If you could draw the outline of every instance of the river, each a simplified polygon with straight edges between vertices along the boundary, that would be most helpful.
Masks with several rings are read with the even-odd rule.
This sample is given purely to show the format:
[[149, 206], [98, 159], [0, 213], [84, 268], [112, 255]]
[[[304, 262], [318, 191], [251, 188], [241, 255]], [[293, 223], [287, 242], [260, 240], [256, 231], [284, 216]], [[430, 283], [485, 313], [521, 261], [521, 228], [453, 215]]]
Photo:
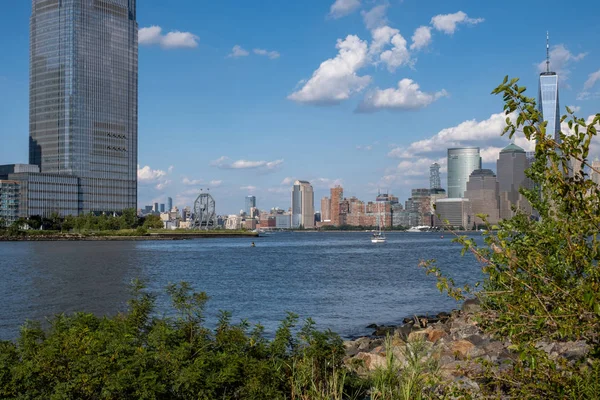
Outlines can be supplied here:
[[480, 267], [472, 255], [460, 256], [460, 244], [452, 243], [450, 234], [393, 232], [387, 233], [388, 241], [384, 244], [371, 244], [369, 233], [353, 232], [281, 232], [258, 238], [222, 238], [173, 241], [15, 242], [0, 242], [0, 340], [13, 340], [18, 336], [19, 328], [26, 319], [43, 321], [56, 313], [82, 311], [109, 315], [126, 309], [128, 286], [132, 279], [139, 278], [147, 282], [149, 290], [157, 295], [157, 314], [169, 313], [168, 300], [163, 290], [168, 283], [187, 281], [198, 291], [205, 291], [210, 297], [206, 311], [207, 325], [213, 325], [219, 310], [232, 311], [234, 323], [243, 319], [264, 325], [267, 334], [271, 335], [289, 310], [303, 318], [312, 317], [321, 329], [331, 328], [346, 338], [371, 333], [366, 327], [369, 323], [386, 324], [398, 323], [406, 316], [447, 311], [458, 306], [455, 302], [437, 291], [435, 278], [426, 276], [418, 264], [421, 259], [436, 259], [439, 267], [460, 284], [477, 282], [481, 277]]

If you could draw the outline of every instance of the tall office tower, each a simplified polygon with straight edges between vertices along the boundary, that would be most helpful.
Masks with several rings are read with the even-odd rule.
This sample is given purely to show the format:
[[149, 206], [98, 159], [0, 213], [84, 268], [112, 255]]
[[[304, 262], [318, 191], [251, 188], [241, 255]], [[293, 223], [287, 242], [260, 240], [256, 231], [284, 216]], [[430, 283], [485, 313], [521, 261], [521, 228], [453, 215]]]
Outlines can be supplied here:
[[255, 208], [256, 206], [256, 197], [252, 195], [249, 195], [245, 197], [245, 207], [244, 209], [247, 215], [250, 216], [251, 214], [252, 208]]
[[330, 217], [332, 225], [337, 226], [341, 225], [340, 220], [340, 204], [343, 198], [343, 189], [340, 185], [330, 189], [331, 207]]
[[309, 182], [296, 180], [292, 189], [292, 228], [314, 228], [315, 224], [314, 217], [314, 196], [313, 189]]
[[495, 175], [491, 169], [478, 169], [472, 172], [467, 183], [467, 189], [465, 192], [465, 198], [469, 199], [474, 217], [474, 223], [478, 225], [483, 224], [483, 220], [476, 215], [483, 214], [487, 215], [487, 222], [490, 224], [497, 224], [499, 220], [499, 185]]
[[30, 164], [38, 165], [42, 173], [69, 175], [79, 178], [79, 213], [116, 211], [137, 207], [138, 51], [138, 25], [136, 21], [136, 0], [32, 0], [32, 11], [30, 22], [30, 130], [29, 156]]
[[156, 201], [153, 205], [153, 211], [154, 213], [158, 213], [159, 211], [159, 203], [156, 203]]
[[514, 214], [511, 207], [515, 206], [527, 213], [531, 213], [531, 207], [529, 203], [519, 192], [519, 187], [531, 188], [530, 180], [526, 177], [525, 172], [529, 165], [526, 152], [520, 147], [514, 144], [510, 144], [501, 151], [497, 163], [497, 178], [499, 185], [499, 193], [500, 199], [499, 203], [500, 209], [500, 219], [506, 219], [511, 218]]
[[160, 205], [160, 212], [163, 213], [165, 212], [165, 205], [166, 204], [162, 203]]
[[463, 198], [467, 182], [471, 173], [477, 169], [481, 169], [481, 160], [479, 147], [464, 147], [460, 148], [448, 148], [448, 174], [447, 176], [448, 198]]
[[173, 201], [171, 197], [168, 197], [167, 200], [167, 211], [170, 212], [172, 211], [173, 207]]
[[550, 72], [549, 43], [549, 36], [547, 32], [547, 44], [546, 48], [547, 52], [546, 65], [546, 71], [541, 73], [540, 72], [539, 85], [538, 106], [539, 110], [542, 114], [544, 121], [547, 121], [546, 134], [554, 138], [557, 143], [561, 143], [560, 134], [560, 114], [559, 99], [558, 76], [555, 72]]
[[323, 197], [321, 200], [321, 221], [323, 222], [327, 221], [331, 222], [331, 199], [328, 197]]
[[440, 165], [437, 163], [433, 163], [430, 167], [430, 189], [440, 189], [441, 187], [440, 172]]

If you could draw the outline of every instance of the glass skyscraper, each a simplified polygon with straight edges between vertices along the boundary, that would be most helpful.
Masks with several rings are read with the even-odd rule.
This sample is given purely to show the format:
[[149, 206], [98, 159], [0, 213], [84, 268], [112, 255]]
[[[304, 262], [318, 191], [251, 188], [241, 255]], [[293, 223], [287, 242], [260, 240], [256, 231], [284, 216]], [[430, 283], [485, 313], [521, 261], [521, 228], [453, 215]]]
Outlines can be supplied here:
[[538, 105], [539, 110], [542, 114], [544, 121], [547, 121], [546, 134], [552, 136], [558, 144], [561, 142], [560, 135], [560, 111], [559, 100], [558, 75], [554, 72], [550, 72], [549, 48], [549, 44], [547, 39], [547, 49], [546, 71], [540, 74], [539, 84]]
[[472, 172], [477, 169], [481, 169], [481, 160], [479, 147], [463, 147], [461, 148], [448, 148], [448, 155], [447, 164], [448, 170], [447, 174], [448, 190], [448, 198], [463, 198], [465, 190], [467, 189], [467, 183]]
[[137, 153], [138, 85], [138, 25], [136, 21], [136, 0], [32, 0], [32, 13], [30, 23], [30, 143], [29, 154], [30, 164], [38, 165], [42, 173], [69, 175], [79, 178], [79, 194], [78, 207], [80, 213], [117, 211], [137, 207]]
[[251, 216], [251, 209], [255, 207], [256, 207], [256, 197], [252, 195], [248, 195], [245, 199], [245, 211], [248, 216]]

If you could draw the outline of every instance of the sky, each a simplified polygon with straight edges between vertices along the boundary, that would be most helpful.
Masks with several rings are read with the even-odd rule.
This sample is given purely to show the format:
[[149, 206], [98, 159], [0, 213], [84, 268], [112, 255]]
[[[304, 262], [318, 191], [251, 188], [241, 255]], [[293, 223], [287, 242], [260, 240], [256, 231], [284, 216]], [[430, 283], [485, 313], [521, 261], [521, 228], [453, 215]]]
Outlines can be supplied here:
[[[530, 96], [537, 97], [538, 73], [545, 68], [546, 32], [550, 31], [551, 68], [560, 75], [560, 107], [570, 106], [583, 118], [600, 111], [600, 54], [595, 1], [573, 0], [567, 4], [563, 1], [399, 0], [322, 0], [284, 1], [202, 0], [138, 0], [139, 46], [139, 207], [172, 197], [175, 207], [191, 206], [200, 189], [210, 189], [220, 214], [236, 213], [243, 208], [245, 195], [256, 195], [259, 209], [289, 208], [293, 180], [309, 180], [315, 189], [315, 209], [333, 185], [342, 184], [345, 195], [370, 201], [378, 191], [393, 193], [403, 201], [410, 196], [410, 188], [429, 187], [429, 164], [437, 161], [445, 172], [447, 148], [464, 145], [481, 146], [484, 167], [494, 169], [498, 151], [510, 142], [501, 136], [504, 120], [501, 97], [489, 95], [505, 76], [518, 77]], [[28, 162], [29, 0], [19, 0], [3, 7], [0, 16], [0, 45], [3, 56], [0, 69], [0, 164]], [[517, 145], [529, 146], [518, 138]]]

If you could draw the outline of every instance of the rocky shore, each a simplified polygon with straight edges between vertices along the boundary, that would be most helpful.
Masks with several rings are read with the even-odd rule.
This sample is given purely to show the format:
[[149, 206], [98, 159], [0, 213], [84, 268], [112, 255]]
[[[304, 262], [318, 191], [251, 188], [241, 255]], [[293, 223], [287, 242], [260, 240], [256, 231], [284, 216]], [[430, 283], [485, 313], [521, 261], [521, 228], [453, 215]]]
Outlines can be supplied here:
[[[475, 319], [475, 314], [481, 310], [477, 300], [466, 300], [461, 310], [455, 310], [450, 313], [441, 313], [434, 316], [416, 316], [412, 318], [405, 318], [401, 326], [383, 326], [371, 325], [367, 327], [374, 329], [373, 335], [343, 342], [346, 350], [345, 365], [363, 375], [367, 375], [380, 367], [385, 368], [387, 352], [391, 350], [401, 369], [406, 363], [405, 349], [408, 343], [419, 341], [424, 343], [426, 351], [423, 361], [430, 359], [436, 360], [442, 382], [446, 384], [454, 383], [461, 387], [477, 392], [479, 390], [478, 377], [483, 371], [482, 360], [493, 368], [500, 370], [511, 368], [518, 355], [512, 351], [510, 341], [499, 341], [482, 331]], [[569, 361], [581, 360], [589, 354], [590, 347], [585, 341], [565, 342], [551, 342], [539, 341], [535, 347], [546, 352], [551, 359], [564, 358]], [[386, 336], [391, 337], [391, 348], [386, 348]]]

